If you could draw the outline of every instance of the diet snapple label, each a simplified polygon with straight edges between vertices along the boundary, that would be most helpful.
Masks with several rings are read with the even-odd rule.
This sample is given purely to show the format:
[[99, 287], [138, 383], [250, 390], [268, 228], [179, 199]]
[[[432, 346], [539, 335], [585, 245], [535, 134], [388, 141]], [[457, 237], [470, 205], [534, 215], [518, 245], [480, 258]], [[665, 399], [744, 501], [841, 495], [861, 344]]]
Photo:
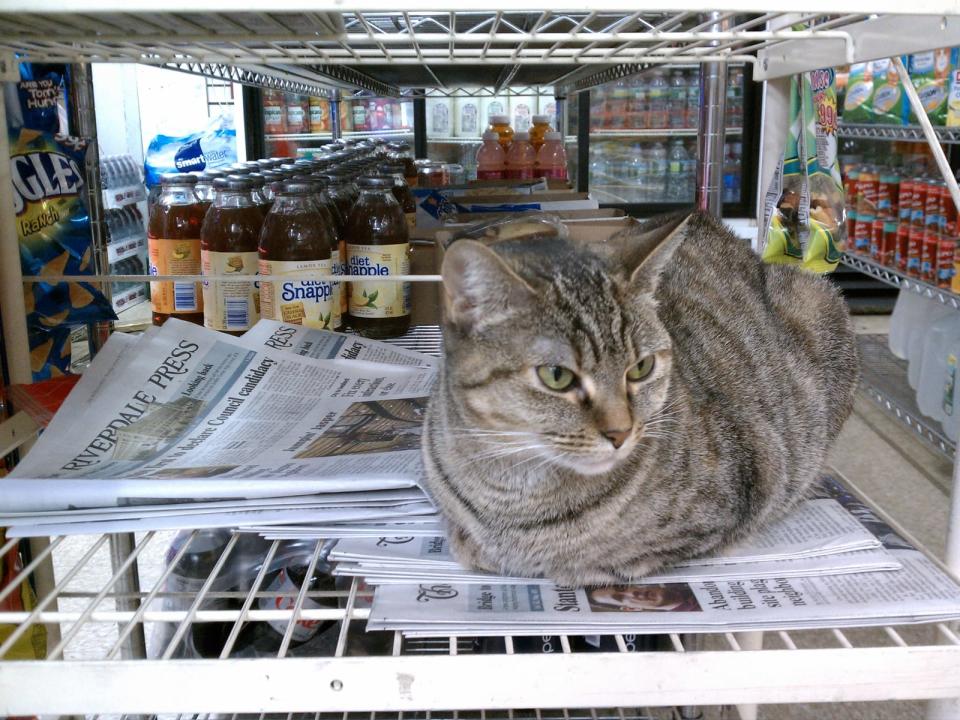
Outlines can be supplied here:
[[[306, 280], [262, 281], [261, 286], [261, 317], [321, 329], [333, 328], [333, 288], [329, 282]], [[302, 275], [306, 274], [331, 275], [331, 261], [327, 259], [306, 261], [276, 261], [260, 259], [259, 265], [260, 275]]]
[[[372, 318], [398, 317], [410, 314], [410, 282], [377, 282], [375, 279], [391, 275], [409, 275], [409, 243], [388, 245], [348, 245], [349, 268], [348, 273], [351, 277], [349, 312], [355, 317]], [[354, 280], [353, 277], [370, 278], [362, 280]]]
[[[292, 610], [295, 606], [296, 598], [300, 588], [289, 577], [285, 568], [279, 572], [267, 589], [267, 596], [259, 598], [258, 603], [259, 608], [263, 610]], [[291, 635], [291, 639], [296, 642], [307, 642], [317, 633], [324, 620], [313, 620], [299, 619], [294, 626]], [[267, 620], [268, 624], [281, 636], [286, 633], [288, 620]], [[302, 609], [310, 610], [323, 608], [320, 604], [309, 597], [304, 597]]]

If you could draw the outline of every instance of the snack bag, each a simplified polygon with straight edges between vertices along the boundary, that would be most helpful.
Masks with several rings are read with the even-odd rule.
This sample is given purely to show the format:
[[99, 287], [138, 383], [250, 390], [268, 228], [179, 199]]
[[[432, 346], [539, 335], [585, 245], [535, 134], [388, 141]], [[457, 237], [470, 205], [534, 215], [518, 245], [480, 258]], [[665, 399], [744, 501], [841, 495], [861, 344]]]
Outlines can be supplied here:
[[872, 71], [869, 63], [858, 63], [850, 66], [844, 105], [843, 116], [844, 121], [850, 123], [869, 123], [873, 121], [873, 98], [874, 88]]
[[[34, 623], [26, 633], [19, 638], [5, 656], [3, 660], [42, 660], [47, 654], [47, 635], [45, 626], [41, 623]], [[5, 613], [16, 612], [30, 612], [36, 606], [36, 597], [28, 578], [20, 582], [19, 587], [0, 602], [0, 611]], [[16, 544], [0, 557], [0, 587], [6, 588], [23, 568], [18, 549]], [[0, 645], [7, 639], [17, 626], [9, 624], [0, 624]], [[0, 544], [5, 544], [6, 540], [4, 529], [0, 529]]]
[[[92, 245], [85, 199], [85, 165], [87, 145], [85, 140], [22, 128], [10, 133], [10, 164], [14, 190], [14, 206], [19, 240], [22, 273], [26, 276], [48, 276], [93, 274]], [[31, 341], [31, 356], [35, 380], [57, 375], [53, 368], [63, 369], [69, 365], [69, 326], [117, 318], [110, 303], [97, 288], [87, 283], [40, 283], [24, 284], [24, 294], [28, 326], [41, 334]], [[53, 367], [47, 368], [39, 360], [41, 348], [46, 348], [46, 359], [53, 362]], [[41, 341], [42, 333], [55, 328], [64, 331]]]
[[870, 62], [871, 73], [873, 77], [873, 122], [880, 124], [890, 124], [901, 125], [906, 123], [906, 111], [908, 103], [894, 63], [888, 58]]
[[951, 72], [951, 77], [947, 105], [947, 112], [946, 125], [953, 127], [960, 126], [960, 69], [956, 69]]
[[806, 217], [801, 217], [801, 209], [809, 206], [802, 198], [806, 192], [803, 174], [803, 166], [800, 160], [800, 142], [802, 134], [800, 104], [797, 79], [794, 75], [791, 81], [789, 116], [790, 124], [783, 158], [779, 162], [766, 195], [761, 241], [762, 257], [765, 262], [777, 264], [797, 264], [802, 261], [803, 251], [800, 243], [801, 227], [806, 225]]
[[801, 144], [805, 161], [805, 177], [808, 189], [808, 218], [806, 242], [801, 242], [804, 248], [803, 268], [820, 273], [832, 272], [838, 265], [845, 242], [846, 227], [843, 183], [838, 159], [837, 120], [837, 103], [834, 83], [835, 75], [833, 69], [827, 68], [803, 74], [801, 80], [801, 103], [804, 121], [804, 134]]
[[150, 142], [145, 157], [145, 182], [148, 187], [159, 186], [160, 176], [165, 173], [178, 172], [187, 173], [228, 166], [237, 162], [236, 133], [232, 118], [227, 115], [212, 118], [206, 129], [189, 135], [181, 136], [156, 135]]
[[12, 130], [24, 127], [55, 134], [61, 130], [61, 116], [66, 114], [65, 77], [65, 66], [61, 64], [20, 63], [19, 68], [21, 80], [10, 87], [11, 93], [7, 95], [8, 128]]
[[[934, 126], [942, 126], [946, 124], [948, 109], [949, 81], [958, 64], [958, 48], [945, 48], [911, 55], [908, 66], [911, 78], [929, 119]], [[919, 121], [911, 108], [908, 118], [912, 124]]]

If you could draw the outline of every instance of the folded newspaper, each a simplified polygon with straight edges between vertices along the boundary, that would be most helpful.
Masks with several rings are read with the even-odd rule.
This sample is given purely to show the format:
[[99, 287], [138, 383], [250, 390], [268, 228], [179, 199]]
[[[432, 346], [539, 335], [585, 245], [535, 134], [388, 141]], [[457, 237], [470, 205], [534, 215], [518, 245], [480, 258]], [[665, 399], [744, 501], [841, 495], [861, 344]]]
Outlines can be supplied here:
[[645, 634], [679, 632], [741, 631], [827, 627], [843, 628], [960, 620], [960, 583], [900, 536], [857, 497], [831, 477], [822, 481], [821, 494], [835, 499], [881, 542], [883, 547], [901, 566], [899, 570], [801, 578], [745, 576], [737, 579], [649, 583], [586, 589], [540, 584], [505, 585], [428, 582], [409, 584], [382, 584], [377, 587], [366, 629], [398, 631], [409, 637], [523, 635]]
[[[311, 523], [380, 523], [414, 519], [435, 520], [435, 509], [416, 485], [421, 473], [419, 450], [423, 413], [435, 377], [434, 358], [358, 337], [263, 322], [248, 337], [236, 338], [173, 319], [136, 339], [116, 333], [97, 356], [33, 449], [0, 486], [0, 525], [11, 525], [10, 536], [23, 536], [153, 529]], [[404, 489], [403, 497], [388, 494], [359, 499], [355, 493], [378, 493]]]

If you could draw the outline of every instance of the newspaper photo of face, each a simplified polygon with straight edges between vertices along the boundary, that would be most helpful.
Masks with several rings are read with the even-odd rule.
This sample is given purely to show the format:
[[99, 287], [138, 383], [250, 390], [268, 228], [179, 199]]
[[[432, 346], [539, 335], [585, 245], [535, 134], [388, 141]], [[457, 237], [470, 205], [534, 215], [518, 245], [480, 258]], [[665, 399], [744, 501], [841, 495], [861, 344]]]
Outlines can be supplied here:
[[697, 611], [702, 609], [687, 584], [653, 584], [651, 585], [618, 585], [588, 589], [587, 595], [590, 608], [595, 612]]

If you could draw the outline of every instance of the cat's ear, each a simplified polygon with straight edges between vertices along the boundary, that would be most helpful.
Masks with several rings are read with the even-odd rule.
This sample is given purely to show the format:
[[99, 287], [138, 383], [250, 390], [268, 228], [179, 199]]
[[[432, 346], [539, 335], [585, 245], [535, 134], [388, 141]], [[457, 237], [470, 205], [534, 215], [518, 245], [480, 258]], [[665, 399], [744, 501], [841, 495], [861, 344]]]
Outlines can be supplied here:
[[495, 252], [481, 243], [465, 238], [451, 244], [445, 254], [441, 269], [444, 299], [445, 320], [465, 330], [477, 331], [503, 321], [534, 301], [535, 293]]
[[642, 293], [653, 293], [656, 289], [663, 270], [667, 267], [686, 236], [690, 215], [677, 215], [655, 229], [630, 237], [630, 245], [624, 259], [624, 265], [632, 286]]

